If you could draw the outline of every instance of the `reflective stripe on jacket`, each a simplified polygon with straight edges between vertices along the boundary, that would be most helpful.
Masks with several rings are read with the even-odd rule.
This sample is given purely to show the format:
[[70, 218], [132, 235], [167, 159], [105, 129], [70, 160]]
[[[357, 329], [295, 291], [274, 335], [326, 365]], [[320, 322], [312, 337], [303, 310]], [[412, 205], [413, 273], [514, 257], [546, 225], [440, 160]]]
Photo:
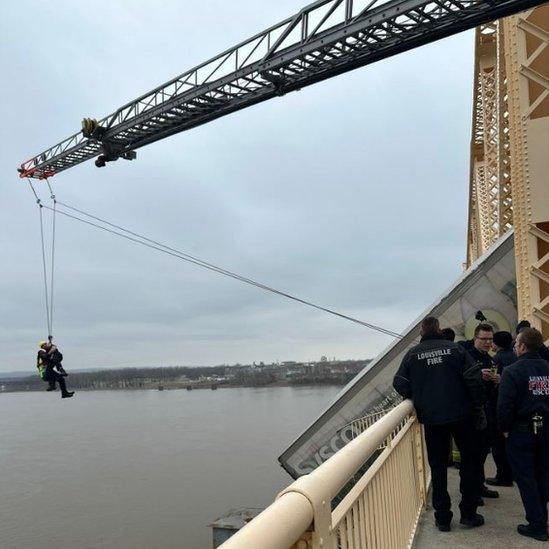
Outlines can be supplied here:
[[47, 367], [46, 360], [46, 351], [40, 349], [37, 354], [37, 364], [38, 374], [41, 379], [44, 379], [46, 372]]

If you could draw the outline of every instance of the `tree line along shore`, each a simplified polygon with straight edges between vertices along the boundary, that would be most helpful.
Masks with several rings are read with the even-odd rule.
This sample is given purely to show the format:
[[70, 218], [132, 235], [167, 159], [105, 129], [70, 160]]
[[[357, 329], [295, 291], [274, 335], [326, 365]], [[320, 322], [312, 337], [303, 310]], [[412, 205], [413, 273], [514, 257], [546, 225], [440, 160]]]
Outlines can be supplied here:
[[[163, 390], [229, 387], [287, 386], [313, 384], [345, 384], [370, 363], [371, 359], [357, 360], [330, 360], [323, 356], [319, 362], [302, 362], [290, 361], [267, 364], [262, 362], [249, 365], [236, 364], [229, 366], [225, 365], [209, 367], [200, 366], [194, 367], [185, 366], [105, 369], [93, 371], [69, 371], [68, 381], [72, 389], [81, 390], [131, 390], [156, 389]], [[46, 385], [38, 376], [25, 374], [0, 379], [0, 392], [43, 391]]]

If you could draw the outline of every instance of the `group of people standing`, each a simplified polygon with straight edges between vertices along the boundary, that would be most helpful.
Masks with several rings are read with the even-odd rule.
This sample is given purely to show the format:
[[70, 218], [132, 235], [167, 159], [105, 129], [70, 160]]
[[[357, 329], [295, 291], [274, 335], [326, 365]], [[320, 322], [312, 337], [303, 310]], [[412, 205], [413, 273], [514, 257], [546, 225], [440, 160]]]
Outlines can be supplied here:
[[[440, 531], [450, 531], [453, 514], [447, 487], [447, 475], [452, 438], [460, 453], [460, 523], [467, 527], [478, 527], [484, 525], [484, 517], [476, 510], [485, 504], [484, 500], [498, 498], [500, 493], [492, 488], [518, 486], [525, 509], [527, 523], [516, 527], [519, 534], [542, 541], [549, 541], [547, 508], [549, 500], [549, 350], [544, 346], [542, 334], [525, 321], [518, 324], [516, 339], [508, 332], [495, 332], [489, 323], [480, 323], [476, 328], [472, 340], [455, 343], [452, 329], [441, 329], [437, 317], [427, 317], [422, 322], [420, 343], [407, 352], [393, 381], [394, 389], [404, 397], [413, 400], [419, 422], [423, 424], [428, 458], [432, 475], [432, 496], [436, 525]], [[486, 459], [491, 451], [496, 467], [496, 476], [486, 479], [484, 468]]]

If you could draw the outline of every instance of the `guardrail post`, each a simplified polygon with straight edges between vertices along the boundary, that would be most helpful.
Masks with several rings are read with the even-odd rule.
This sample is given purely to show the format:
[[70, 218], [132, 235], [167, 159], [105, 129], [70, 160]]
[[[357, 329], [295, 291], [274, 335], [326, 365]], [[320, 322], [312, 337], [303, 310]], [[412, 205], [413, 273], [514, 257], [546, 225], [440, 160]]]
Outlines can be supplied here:
[[335, 549], [334, 537], [333, 533], [332, 524], [331, 496], [326, 490], [318, 478], [315, 481], [311, 482], [308, 474], [300, 478], [289, 487], [278, 495], [278, 498], [287, 493], [296, 492], [306, 497], [309, 501], [313, 509], [313, 517], [312, 531], [306, 533], [296, 544], [296, 549]]
[[427, 473], [426, 468], [423, 435], [422, 427], [416, 419], [413, 429], [414, 437], [413, 435], [415, 453], [419, 484], [420, 496], [424, 506], [427, 504]]
[[312, 549], [312, 532], [308, 531], [310, 532], [305, 532], [300, 538], [290, 549]]

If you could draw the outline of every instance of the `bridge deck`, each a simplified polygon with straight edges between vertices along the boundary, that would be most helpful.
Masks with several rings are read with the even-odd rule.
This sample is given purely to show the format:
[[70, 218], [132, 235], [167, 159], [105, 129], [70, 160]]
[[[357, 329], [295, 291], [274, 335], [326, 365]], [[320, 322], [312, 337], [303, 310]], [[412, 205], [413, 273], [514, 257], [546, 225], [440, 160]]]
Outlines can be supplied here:
[[[413, 549], [439, 549], [443, 547], [452, 547], [452, 549], [472, 549], [476, 548], [489, 549], [501, 549], [505, 547], [516, 549], [540, 547], [540, 542], [523, 537], [516, 533], [516, 525], [525, 522], [523, 508], [517, 488], [498, 488], [501, 498], [493, 500], [486, 500], [486, 505], [478, 510], [485, 517], [486, 523], [483, 527], [472, 529], [465, 529], [459, 525], [459, 511], [457, 507], [459, 500], [459, 472], [452, 467], [449, 471], [449, 490], [452, 500], [454, 515], [451, 532], [447, 533], [439, 532], [435, 527], [432, 507], [430, 504], [421, 518]], [[487, 476], [492, 476], [494, 472], [492, 462], [487, 466]]]

